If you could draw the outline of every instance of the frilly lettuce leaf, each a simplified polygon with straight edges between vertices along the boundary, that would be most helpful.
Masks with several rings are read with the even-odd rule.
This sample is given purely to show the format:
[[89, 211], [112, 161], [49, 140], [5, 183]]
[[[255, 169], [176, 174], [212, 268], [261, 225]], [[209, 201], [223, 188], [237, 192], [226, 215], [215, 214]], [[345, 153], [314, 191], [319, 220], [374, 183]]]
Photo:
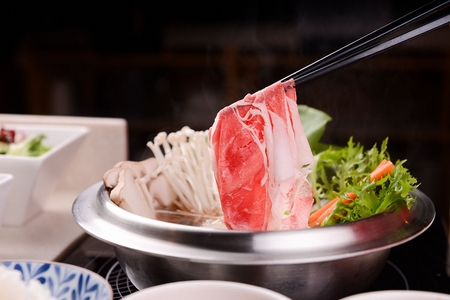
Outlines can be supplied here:
[[[346, 147], [331, 147], [319, 154], [315, 169], [315, 194], [317, 198], [326, 199], [340, 198], [334, 210], [321, 224], [323, 226], [352, 221], [371, 216], [384, 211], [397, 208], [405, 204], [410, 207], [417, 198], [410, 193], [419, 186], [416, 178], [412, 176], [404, 166], [405, 160], [395, 162], [395, 166], [392, 172], [380, 180], [371, 182], [370, 177], [371, 172], [380, 164], [383, 159], [390, 160], [390, 156], [387, 150], [388, 137], [384, 140], [379, 149], [376, 144], [370, 149], [366, 151], [360, 143], [355, 143], [351, 136]], [[356, 194], [356, 199], [345, 205], [342, 201], [350, 193]]]
[[43, 154], [52, 148], [48, 146], [44, 146], [42, 142], [46, 137], [44, 134], [41, 134], [36, 136], [30, 137], [17, 144], [11, 144], [5, 155], [27, 156], [31, 156], [35, 157], [39, 156]]
[[[315, 164], [312, 168], [309, 177], [314, 193], [315, 200], [319, 208], [322, 200], [340, 198], [333, 212], [322, 222], [321, 226], [352, 221], [371, 216], [375, 214], [405, 205], [409, 208], [417, 198], [411, 192], [419, 186], [417, 179], [410, 174], [408, 169], [403, 166], [406, 160], [396, 161], [393, 171], [382, 179], [375, 182], [370, 182], [370, 174], [380, 163], [383, 159], [390, 160], [390, 156], [387, 150], [388, 138], [383, 141], [379, 148], [375, 145], [367, 151], [360, 143], [353, 142], [353, 137], [349, 138], [346, 146], [328, 145], [321, 142], [327, 123], [333, 119], [324, 112], [304, 105], [297, 105], [303, 127], [315, 159]], [[342, 201], [350, 193], [356, 194], [356, 199], [345, 205]]]

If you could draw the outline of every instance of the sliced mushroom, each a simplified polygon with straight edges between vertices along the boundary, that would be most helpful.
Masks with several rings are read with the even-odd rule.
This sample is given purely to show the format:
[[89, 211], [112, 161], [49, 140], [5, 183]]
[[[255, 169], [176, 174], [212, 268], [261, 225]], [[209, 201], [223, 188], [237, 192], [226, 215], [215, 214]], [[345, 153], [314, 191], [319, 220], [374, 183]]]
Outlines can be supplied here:
[[151, 218], [156, 218], [156, 214], [154, 208], [153, 199], [149, 198], [149, 193], [145, 191], [147, 186], [141, 182], [135, 172], [130, 168], [123, 168], [119, 173], [117, 186], [113, 188], [110, 194], [110, 197], [113, 202], [120, 207], [128, 211], [141, 216]]
[[112, 189], [118, 185], [118, 182], [119, 174], [122, 170], [123, 169], [119, 167], [115, 167], [115, 168], [108, 170], [103, 176], [103, 182], [106, 188]]
[[163, 208], [168, 207], [172, 205], [176, 202], [178, 197], [168, 181], [164, 174], [160, 174], [159, 176], [149, 182], [147, 186], [150, 194], [154, 200], [158, 202], [159, 206]]
[[123, 169], [128, 168], [132, 170], [139, 178], [145, 178], [145, 181], [149, 181], [151, 177], [157, 177], [153, 173], [158, 167], [158, 163], [155, 158], [150, 158], [143, 161], [138, 162], [132, 161], [123, 161], [118, 163], [111, 169], [106, 172], [103, 177], [103, 181], [104, 185], [108, 188], [113, 188], [117, 186], [119, 178], [119, 174]]

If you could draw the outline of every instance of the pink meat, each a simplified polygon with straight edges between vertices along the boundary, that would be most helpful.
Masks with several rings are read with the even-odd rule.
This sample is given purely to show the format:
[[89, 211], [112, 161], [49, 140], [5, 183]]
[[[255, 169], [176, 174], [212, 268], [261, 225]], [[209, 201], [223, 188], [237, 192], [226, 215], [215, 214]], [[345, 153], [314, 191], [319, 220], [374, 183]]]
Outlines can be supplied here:
[[211, 152], [212, 162], [226, 224], [230, 229], [249, 230], [273, 230], [306, 228], [309, 215], [313, 201], [312, 189], [306, 177], [309, 171], [307, 167], [313, 165], [313, 157], [299, 117], [296, 100], [295, 84], [292, 80], [284, 83], [278, 82], [254, 94], [249, 94], [243, 99], [223, 109], [219, 112], [213, 125], [210, 129]]

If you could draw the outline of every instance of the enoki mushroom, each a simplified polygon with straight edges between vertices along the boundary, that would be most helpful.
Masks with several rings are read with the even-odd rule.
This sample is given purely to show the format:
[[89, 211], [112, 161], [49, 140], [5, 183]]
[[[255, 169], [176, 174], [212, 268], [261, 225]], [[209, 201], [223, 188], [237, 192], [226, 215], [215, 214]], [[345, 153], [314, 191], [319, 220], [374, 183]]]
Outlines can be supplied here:
[[158, 133], [153, 142], [149, 141], [147, 145], [153, 153], [154, 157], [140, 162], [121, 162], [115, 165], [114, 168], [105, 173], [103, 180], [104, 184], [110, 191], [110, 199], [119, 206], [129, 211], [146, 217], [155, 218], [155, 211], [160, 208], [164, 209], [179, 210], [190, 213], [206, 216], [220, 216], [222, 212], [216, 184], [212, 170], [208, 144], [208, 131], [195, 131], [188, 127], [184, 127], [179, 131], [168, 134], [164, 132]]

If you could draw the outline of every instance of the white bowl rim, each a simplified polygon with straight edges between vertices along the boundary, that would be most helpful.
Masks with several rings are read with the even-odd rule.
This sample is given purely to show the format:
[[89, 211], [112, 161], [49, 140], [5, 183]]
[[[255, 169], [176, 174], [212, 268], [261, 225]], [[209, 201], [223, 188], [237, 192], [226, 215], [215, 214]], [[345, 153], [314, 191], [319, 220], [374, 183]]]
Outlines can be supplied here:
[[219, 280], [188, 280], [184, 281], [180, 281], [167, 283], [154, 286], [143, 289], [129, 295], [124, 298], [126, 300], [131, 300], [135, 298], [149, 293], [153, 293], [153, 291], [159, 291], [173, 288], [174, 287], [179, 287], [196, 285], [200, 287], [205, 286], [211, 287], [213, 285], [214, 287], [237, 288], [248, 291], [255, 292], [255, 296], [264, 294], [273, 297], [273, 299], [282, 300], [289, 300], [290, 298], [279, 293], [266, 288], [254, 285], [238, 282]]
[[111, 300], [113, 296], [113, 291], [111, 286], [107, 280], [105, 278], [98, 274], [88, 269], [78, 266], [66, 263], [54, 261], [50, 261], [34, 259], [0, 259], [0, 264], [7, 263], [20, 263], [43, 264], [48, 264], [76, 270], [83, 273], [88, 274], [96, 279], [100, 282], [102, 282], [105, 287], [106, 287], [108, 295], [108, 296]]
[[0, 173], [0, 184], [10, 181], [14, 178], [14, 175], [7, 173]]
[[385, 297], [390, 295], [400, 297], [416, 296], [420, 296], [425, 297], [423, 296], [437, 297], [436, 299], [446, 300], [450, 299], [450, 294], [447, 294], [436, 292], [420, 290], [384, 290], [380, 291], [377, 291], [361, 293], [345, 297], [340, 300], [353, 300], [376, 299], [390, 299]]

